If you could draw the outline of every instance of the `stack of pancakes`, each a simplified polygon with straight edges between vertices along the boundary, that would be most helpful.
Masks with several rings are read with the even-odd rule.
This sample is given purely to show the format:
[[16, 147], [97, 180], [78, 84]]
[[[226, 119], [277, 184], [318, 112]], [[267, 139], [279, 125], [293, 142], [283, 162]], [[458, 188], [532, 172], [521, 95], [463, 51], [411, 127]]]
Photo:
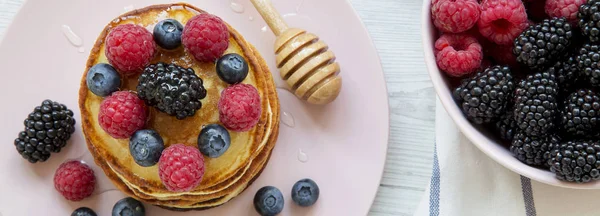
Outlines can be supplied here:
[[[228, 25], [230, 34], [229, 46], [225, 53], [238, 53], [248, 61], [250, 71], [243, 83], [250, 84], [256, 87], [260, 95], [262, 106], [262, 113], [258, 124], [248, 132], [230, 132], [231, 144], [228, 150], [218, 158], [205, 157], [205, 165], [206, 171], [200, 185], [188, 192], [172, 192], [163, 186], [158, 174], [158, 164], [151, 167], [142, 167], [136, 164], [129, 152], [129, 139], [115, 139], [103, 131], [98, 122], [99, 108], [103, 98], [93, 94], [86, 86], [86, 73], [94, 65], [100, 63], [108, 63], [105, 53], [104, 39], [112, 28], [122, 24], [131, 23], [143, 26], [151, 30], [157, 22], [168, 18], [175, 19], [185, 25], [188, 20], [197, 14], [206, 12], [187, 4], [155, 5], [129, 12], [114, 20], [106, 27], [97, 40], [88, 60], [86, 71], [83, 75], [79, 95], [79, 102], [82, 118], [82, 125], [88, 147], [97, 164], [118, 188], [128, 195], [147, 203], [176, 210], [205, 209], [223, 204], [241, 193], [261, 172], [266, 165], [277, 138], [279, 126], [279, 104], [271, 74], [263, 59], [253, 46], [247, 42], [238, 32]], [[166, 147], [179, 143], [197, 147], [197, 138], [203, 126], [214, 123], [220, 124], [217, 104], [222, 90], [229, 86], [217, 76], [214, 63], [198, 62], [182, 48], [172, 51], [159, 49], [152, 63], [162, 62], [173, 63], [187, 68], [191, 67], [204, 82], [204, 86], [207, 90], [207, 97], [201, 101], [203, 106], [194, 116], [180, 120], [159, 111], [149, 106], [149, 120], [145, 127], [157, 131], [163, 139]], [[122, 77], [121, 89], [135, 91], [138, 76]]]

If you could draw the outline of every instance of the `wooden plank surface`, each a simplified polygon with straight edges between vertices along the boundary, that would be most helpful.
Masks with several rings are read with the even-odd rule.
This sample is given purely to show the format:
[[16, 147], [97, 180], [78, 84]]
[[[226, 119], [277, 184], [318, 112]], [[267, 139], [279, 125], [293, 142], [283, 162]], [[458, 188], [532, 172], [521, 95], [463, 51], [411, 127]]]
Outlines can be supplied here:
[[430, 179], [433, 154], [435, 110], [435, 94], [424, 63], [420, 32], [420, 17], [422, 0], [351, 0], [352, 4], [361, 17], [374, 41], [380, 56], [386, 77], [391, 111], [391, 133], [386, 166], [377, 197], [372, 207], [370, 215], [412, 215], [421, 198]]
[[[399, 216], [412, 215], [420, 200], [428, 183], [431, 172], [434, 139], [435, 105], [435, 93], [429, 80], [423, 58], [420, 31], [420, 17], [422, 0], [350, 0], [365, 24], [378, 50], [383, 66], [386, 78], [391, 111], [391, 130], [386, 166], [378, 193], [369, 215], [380, 216]], [[0, 39], [9, 23], [22, 4], [23, 0], [0, 0]]]

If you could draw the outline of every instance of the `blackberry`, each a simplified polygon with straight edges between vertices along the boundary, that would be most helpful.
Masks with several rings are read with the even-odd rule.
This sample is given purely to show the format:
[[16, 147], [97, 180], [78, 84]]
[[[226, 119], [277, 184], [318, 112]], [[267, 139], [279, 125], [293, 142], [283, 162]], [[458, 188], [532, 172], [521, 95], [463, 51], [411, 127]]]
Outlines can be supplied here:
[[73, 117], [74, 113], [64, 105], [50, 100], [44, 100], [40, 106], [35, 107], [34, 111], [30, 113], [24, 121], [25, 130], [20, 132], [18, 136], [13, 142], [17, 150], [22, 157], [32, 163], [43, 162], [49, 158], [51, 153], [58, 153], [64, 147], [74, 131], [75, 120]]
[[529, 165], [544, 166], [548, 166], [547, 161], [550, 157], [552, 149], [561, 144], [560, 143], [560, 138], [557, 136], [547, 136], [543, 137], [529, 136], [525, 133], [519, 131], [514, 137], [510, 147], [510, 150], [517, 159], [522, 162]]
[[593, 86], [600, 87], [600, 46], [592, 44], [584, 44], [579, 50], [578, 54], [576, 58], [577, 66], [578, 70], [580, 71], [581, 79], [586, 80]]
[[600, 145], [598, 142], [590, 141], [569, 141], [560, 145], [551, 151], [550, 159], [548, 160], [548, 164], [550, 167], [550, 171], [554, 173], [558, 179], [571, 182], [584, 183], [594, 180], [600, 179]]
[[600, 12], [598, 9], [600, 6], [600, 0], [587, 0], [587, 2], [579, 7], [579, 13], [577, 14], [578, 20], [578, 25], [581, 29], [583, 35], [587, 36], [591, 42], [596, 42], [600, 41], [600, 21], [599, 16], [600, 18]]
[[558, 84], [554, 75], [550, 70], [545, 72], [532, 74], [528, 76], [518, 84], [515, 93], [514, 117], [518, 128], [529, 136], [543, 136], [550, 130], [554, 128], [554, 124], [555, 118], [558, 112], [557, 109]]
[[561, 112], [561, 124], [563, 131], [569, 135], [581, 137], [586, 137], [595, 136], [597, 129], [598, 121], [600, 121], [600, 97], [598, 97], [596, 93], [590, 90], [581, 89], [569, 95], [564, 102], [565, 106]]
[[203, 81], [197, 76], [192, 68], [184, 68], [174, 64], [158, 63], [147, 66], [138, 79], [137, 92], [140, 98], [145, 101], [148, 105], [156, 107], [159, 110], [172, 116], [176, 116], [177, 119], [182, 119], [194, 115], [196, 110], [200, 109], [202, 105], [200, 100], [206, 97], [206, 91], [203, 85]]
[[513, 53], [517, 56], [517, 61], [525, 65], [534, 70], [543, 70], [546, 66], [550, 64], [559, 57], [561, 53], [565, 51], [570, 46], [572, 36], [571, 25], [563, 18], [555, 18], [551, 19], [546, 19], [541, 23], [531, 26], [520, 34], [515, 40], [514, 43]]
[[467, 117], [472, 121], [478, 124], [491, 122], [499, 118], [505, 111], [509, 100], [511, 99], [514, 88], [513, 79], [509, 67], [493, 66], [482, 72], [478, 72], [475, 76], [463, 80], [461, 85], [454, 90], [454, 97]]
[[576, 58], [572, 55], [568, 55], [560, 60], [555, 62], [553, 66], [548, 69], [555, 74], [557, 83], [560, 88], [559, 90], [563, 95], [567, 95], [574, 91], [578, 87], [579, 81], [579, 71], [577, 68]]
[[495, 126], [496, 130], [499, 134], [501, 139], [508, 141], [512, 140], [516, 132], [516, 123], [513, 116], [513, 112], [512, 110], [508, 110], [505, 114], [501, 116], [499, 121], [496, 122]]

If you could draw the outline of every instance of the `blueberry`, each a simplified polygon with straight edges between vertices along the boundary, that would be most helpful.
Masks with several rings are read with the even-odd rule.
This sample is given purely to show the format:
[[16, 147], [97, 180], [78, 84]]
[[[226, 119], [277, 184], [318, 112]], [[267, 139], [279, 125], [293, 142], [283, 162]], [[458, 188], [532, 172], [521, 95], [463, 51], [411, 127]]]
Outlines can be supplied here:
[[97, 215], [92, 209], [85, 207], [81, 207], [77, 209], [70, 215], [73, 216], [97, 216]]
[[245, 79], [248, 74], [249, 69], [248, 65], [246, 61], [243, 57], [238, 54], [232, 53], [225, 55], [218, 59], [216, 66], [216, 70], [218, 75], [221, 79], [227, 83], [231, 84], [240, 83]]
[[119, 75], [115, 69], [111, 65], [103, 63], [99, 63], [90, 68], [86, 77], [87, 85], [91, 92], [98, 96], [105, 97], [118, 90], [121, 84], [121, 81]]
[[130, 153], [138, 165], [145, 167], [153, 166], [159, 161], [161, 154], [164, 149], [164, 143], [162, 138], [157, 132], [153, 130], [146, 129], [137, 131], [130, 137], [129, 147]]
[[309, 179], [302, 179], [295, 183], [292, 188], [292, 200], [299, 205], [304, 207], [313, 205], [318, 199], [320, 191], [318, 186], [313, 180]]
[[229, 148], [230, 144], [230, 135], [228, 131], [223, 126], [216, 124], [209, 124], [202, 129], [198, 137], [198, 147], [201, 152], [207, 157], [216, 158], [222, 155]]
[[172, 50], [178, 48], [181, 44], [181, 39], [183, 28], [182, 24], [176, 20], [172, 19], [165, 19], [156, 24], [153, 31], [153, 36], [156, 43], [161, 47], [168, 50]]
[[265, 186], [257, 191], [254, 198], [254, 206], [257, 212], [262, 216], [273, 216], [279, 214], [283, 210], [284, 204], [284, 199], [282, 194], [279, 189], [272, 186]]
[[144, 205], [140, 202], [130, 197], [129, 197], [119, 200], [113, 207], [112, 212], [112, 216], [145, 216], [145, 210]]

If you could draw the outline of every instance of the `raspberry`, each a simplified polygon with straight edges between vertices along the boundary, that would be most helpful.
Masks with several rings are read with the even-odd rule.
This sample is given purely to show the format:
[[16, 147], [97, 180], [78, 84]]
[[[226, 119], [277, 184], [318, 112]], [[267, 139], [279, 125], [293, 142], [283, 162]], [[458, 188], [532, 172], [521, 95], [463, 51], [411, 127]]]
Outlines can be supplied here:
[[482, 48], [475, 37], [465, 34], [443, 34], [435, 43], [436, 61], [439, 68], [444, 71], [449, 75], [455, 77], [459, 77], [473, 72], [480, 67], [483, 57]]
[[143, 128], [147, 118], [147, 110], [143, 100], [139, 99], [136, 94], [126, 91], [118, 91], [107, 97], [101, 102], [98, 118], [100, 126], [110, 135], [115, 138], [120, 139], [128, 138], [136, 131]]
[[106, 47], [105, 54], [111, 65], [124, 75], [131, 75], [142, 71], [143, 68], [148, 64], [154, 56], [156, 50], [156, 46], [151, 33], [143, 27], [132, 24], [123, 24], [125, 25], [120, 25], [111, 30], [106, 39]]
[[587, 0], [546, 0], [545, 7], [545, 12], [551, 17], [565, 17], [571, 24], [575, 24], [577, 20], [577, 15], [580, 6], [584, 4]]
[[205, 171], [204, 159], [200, 151], [196, 148], [191, 146], [187, 146], [183, 144], [174, 144], [163, 151], [159, 161], [159, 176], [164, 185], [168, 190], [176, 192], [182, 192], [189, 191], [196, 187], [201, 181]]
[[[432, 0], [431, 3], [431, 5], [433, 5], [441, 1], [449, 1], [447, 0]], [[471, 1], [478, 3], [480, 1], [478, 0], [468, 0]]]
[[480, 8], [478, 3], [472, 0], [441, 0], [436, 3], [432, 5], [431, 10], [433, 22], [436, 27], [441, 31], [445, 32], [458, 33], [463, 32], [469, 29], [474, 26], [477, 22], [479, 18], [480, 14]]
[[93, 171], [88, 165], [84, 164], [79, 161], [71, 161], [62, 163], [56, 171], [53, 180], [55, 189], [64, 196], [67, 200], [74, 201], [79, 201], [91, 195], [95, 189], [96, 179]]
[[187, 51], [193, 55], [198, 61], [205, 62], [209, 62], [214, 61], [220, 57], [229, 46], [229, 31], [227, 26], [219, 17], [209, 14], [199, 14], [188, 21], [184, 28], [182, 36], [182, 42]]
[[523, 3], [519, 0], [485, 0], [481, 6], [481, 15], [478, 22], [478, 26], [480, 33], [494, 43], [502, 45], [510, 45], [518, 35], [529, 26], [526, 12]]
[[254, 86], [246, 84], [236, 84], [227, 88], [221, 93], [221, 97], [218, 103], [220, 121], [224, 124], [224, 126], [231, 130], [240, 132], [249, 130], [256, 125], [259, 120], [262, 110], [259, 93]]

